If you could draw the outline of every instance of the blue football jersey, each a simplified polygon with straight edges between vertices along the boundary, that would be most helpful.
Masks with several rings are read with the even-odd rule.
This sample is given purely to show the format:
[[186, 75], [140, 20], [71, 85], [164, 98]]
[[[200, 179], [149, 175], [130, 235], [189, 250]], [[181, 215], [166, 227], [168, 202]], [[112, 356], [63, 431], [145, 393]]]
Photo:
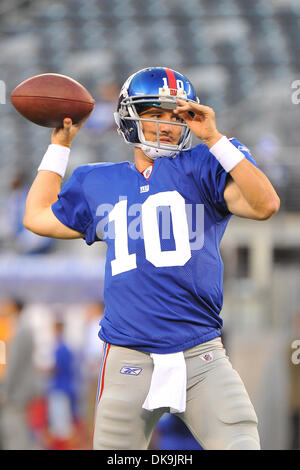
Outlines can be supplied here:
[[[90, 164], [78, 167], [62, 188], [58, 201], [53, 204], [52, 209], [57, 218], [65, 225], [83, 234], [88, 245], [100, 240], [107, 244], [104, 291], [105, 310], [99, 335], [102, 340], [109, 343], [148, 352], [169, 353], [181, 351], [221, 335], [222, 320], [220, 316], [223, 300], [223, 265], [219, 249], [219, 245], [231, 215], [224, 200], [223, 194], [229, 175], [210, 152], [206, 144], [199, 145], [174, 157], [164, 157], [155, 160], [150, 178], [146, 179], [131, 162]], [[242, 151], [248, 160], [255, 164], [249, 152], [238, 140], [232, 139], [232, 143]]]

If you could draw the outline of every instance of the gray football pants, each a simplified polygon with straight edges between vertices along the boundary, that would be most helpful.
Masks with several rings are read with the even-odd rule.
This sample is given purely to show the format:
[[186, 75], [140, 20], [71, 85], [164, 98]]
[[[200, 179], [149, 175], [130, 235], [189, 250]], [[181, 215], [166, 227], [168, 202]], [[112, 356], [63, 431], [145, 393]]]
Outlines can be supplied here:
[[[186, 412], [177, 414], [183, 421], [200, 444], [205, 449], [226, 450], [256, 450], [260, 448], [256, 414], [241, 379], [230, 363], [220, 337], [184, 351], [187, 369], [187, 397]], [[149, 390], [153, 368], [153, 362], [149, 353], [142, 352], [117, 346], [105, 344], [100, 377], [94, 431], [94, 450], [132, 450], [147, 449], [153, 432], [158, 421], [165, 412], [169, 412], [169, 408], [162, 408], [152, 411], [144, 410], [142, 406]], [[141, 368], [139, 375], [119, 372], [129, 370], [124, 367]]]

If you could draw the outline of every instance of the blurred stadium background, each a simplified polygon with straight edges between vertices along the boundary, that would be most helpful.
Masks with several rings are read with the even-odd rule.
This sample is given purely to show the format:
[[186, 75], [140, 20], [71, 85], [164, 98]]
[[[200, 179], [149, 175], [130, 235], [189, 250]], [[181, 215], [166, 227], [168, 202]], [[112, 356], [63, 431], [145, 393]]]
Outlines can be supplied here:
[[[90, 422], [87, 397], [94, 394], [94, 376], [88, 359], [87, 336], [95, 322], [91, 309], [96, 308], [100, 319], [104, 268], [105, 248], [100, 243], [88, 248], [80, 241], [51, 241], [34, 236], [21, 227], [24, 198], [48, 143], [51, 130], [34, 125], [19, 116], [9, 102], [10, 92], [23, 80], [39, 73], [53, 72], [69, 75], [84, 84], [96, 99], [96, 109], [74, 142], [68, 176], [76, 166], [89, 162], [132, 160], [131, 150], [116, 133], [112, 118], [119, 87], [130, 74], [148, 65], [163, 65], [182, 71], [194, 84], [201, 102], [215, 108], [219, 130], [228, 135], [235, 136], [249, 147], [260, 168], [266, 172], [281, 198], [281, 211], [271, 220], [259, 222], [236, 218], [231, 220], [221, 246], [224, 263], [224, 342], [234, 366], [241, 374], [258, 413], [262, 447], [266, 449], [299, 449], [300, 367], [292, 363], [292, 341], [300, 338], [300, 210], [299, 112], [297, 89], [300, 78], [300, 4], [298, 0], [141, 0], [74, 0], [32, 1], [2, 0], [0, 6], [0, 81], [6, 85], [6, 103], [0, 103], [0, 295], [2, 299], [0, 314], [0, 341], [5, 342], [8, 365], [0, 365], [3, 390], [9, 364], [10, 346], [18, 330], [7, 298], [24, 302], [23, 315], [33, 332], [34, 346], [34, 369], [38, 381], [39, 399], [31, 404], [30, 444], [33, 448], [88, 447], [89, 438], [82, 429]], [[45, 385], [53, 372], [54, 328], [58, 316], [65, 321], [65, 341], [84, 371], [79, 371], [91, 387], [88, 391], [79, 389], [80, 439], [66, 442], [37, 438], [48, 423], [41, 424], [44, 407]], [[157, 431], [151, 444], [153, 448], [164, 448], [161, 439], [172, 424], [165, 422]], [[3, 417], [1, 446], [6, 448], [5, 437], [11, 430]], [[100, 342], [89, 355], [101, 356]], [[193, 442], [184, 447], [182, 433], [179, 448], [193, 448]], [[8, 399], [2, 394], [2, 414]], [[60, 409], [57, 399], [53, 414]], [[10, 446], [17, 445], [11, 437]]]

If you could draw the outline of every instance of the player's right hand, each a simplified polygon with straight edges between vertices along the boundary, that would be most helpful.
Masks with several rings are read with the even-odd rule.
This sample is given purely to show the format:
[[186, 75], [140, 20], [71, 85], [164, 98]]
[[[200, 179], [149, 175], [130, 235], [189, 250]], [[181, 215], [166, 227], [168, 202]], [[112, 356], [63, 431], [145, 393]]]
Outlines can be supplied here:
[[51, 136], [51, 143], [64, 146], [70, 148], [73, 140], [75, 136], [89, 116], [90, 112], [86, 117], [76, 124], [73, 124], [71, 118], [67, 117], [63, 120], [63, 127], [57, 128], [54, 129]]

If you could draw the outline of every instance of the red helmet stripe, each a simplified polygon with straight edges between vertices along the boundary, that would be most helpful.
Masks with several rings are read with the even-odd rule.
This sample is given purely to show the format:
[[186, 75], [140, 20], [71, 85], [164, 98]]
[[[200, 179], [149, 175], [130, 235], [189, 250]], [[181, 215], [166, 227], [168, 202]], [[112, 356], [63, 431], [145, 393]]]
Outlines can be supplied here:
[[173, 71], [173, 70], [166, 68], [165, 70], [167, 75], [169, 87], [171, 89], [177, 89], [177, 85], [175, 75]]

